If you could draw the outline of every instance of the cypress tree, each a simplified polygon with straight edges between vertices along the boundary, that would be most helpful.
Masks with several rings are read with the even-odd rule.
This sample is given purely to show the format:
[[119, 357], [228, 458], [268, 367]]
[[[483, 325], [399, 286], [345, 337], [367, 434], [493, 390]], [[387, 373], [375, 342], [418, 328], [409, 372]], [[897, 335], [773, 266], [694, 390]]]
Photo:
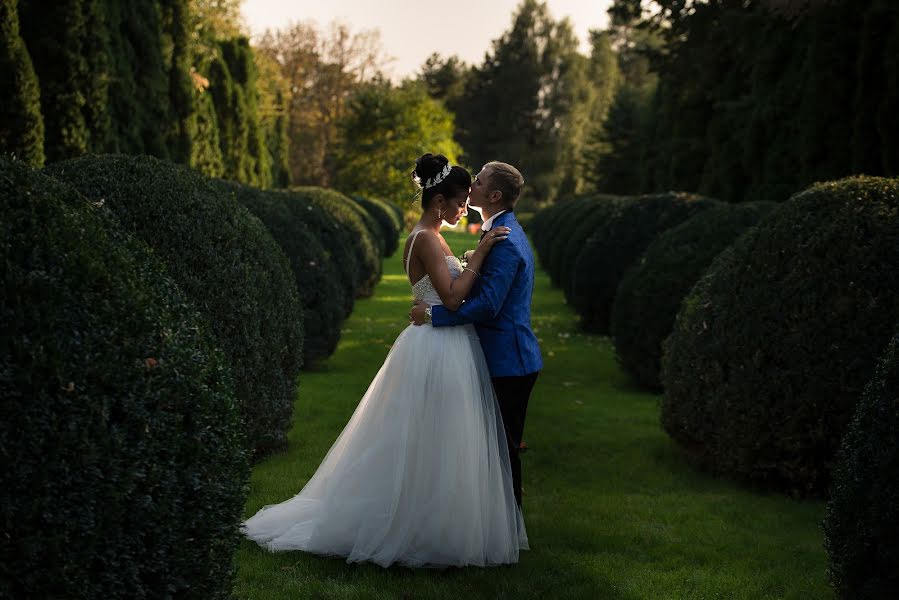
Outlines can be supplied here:
[[[883, 151], [886, 141], [882, 136], [896, 136], [897, 131], [882, 131], [878, 128], [884, 85], [887, 79], [885, 52], [889, 37], [895, 27], [896, 10], [888, 5], [895, 3], [881, 0], [871, 0], [863, 15], [861, 26], [853, 29], [857, 34], [858, 52], [854, 109], [855, 117], [852, 129], [852, 172], [876, 175], [884, 173]], [[846, 15], [839, 15], [845, 18], [861, 12], [858, 7], [841, 10]], [[894, 105], [890, 109], [894, 111], [899, 108]]]
[[39, 0], [22, 0], [19, 5], [20, 30], [29, 52], [41, 89], [40, 99], [44, 125], [44, 148], [47, 160], [52, 161], [78, 156], [88, 152], [88, 133], [83, 111], [86, 103], [85, 83], [89, 69], [83, 52], [87, 31], [84, 7], [84, 0], [60, 0], [48, 11], [46, 3]]
[[172, 44], [172, 53], [171, 62], [168, 66], [168, 96], [171, 112], [167, 144], [172, 160], [181, 163], [189, 163], [192, 155], [192, 146], [197, 127], [197, 107], [191, 79], [190, 16], [188, 0], [164, 0], [165, 28]]
[[161, 6], [157, 0], [104, 0], [108, 25], [112, 76], [109, 91], [112, 130], [110, 150], [129, 154], [148, 154], [168, 159], [166, 133], [171, 114], [169, 102], [169, 80], [163, 56], [162, 41], [163, 32]]
[[882, 59], [884, 64], [883, 69], [885, 73], [885, 87], [878, 112], [877, 126], [882, 142], [882, 161], [884, 174], [890, 176], [899, 176], [899, 109], [899, 46], [899, 8], [892, 2], [890, 6], [889, 20], [891, 27], [887, 35], [884, 53]]
[[274, 187], [286, 187], [290, 186], [289, 171], [288, 107], [285, 98], [285, 92], [280, 86], [275, 95], [275, 107], [277, 111], [266, 129], [268, 150], [271, 157], [271, 182]]
[[34, 166], [42, 166], [44, 162], [44, 124], [40, 109], [40, 90], [30, 57], [19, 32], [19, 21], [17, 7], [17, 0], [0, 0], [0, 76], [0, 148], [0, 152], [9, 152]]
[[110, 146], [111, 122], [109, 110], [109, 84], [111, 77], [111, 66], [109, 52], [109, 35], [106, 17], [105, 6], [101, 0], [84, 0], [83, 9], [86, 34], [83, 41], [83, 49], [86, 68], [81, 85], [84, 95], [83, 115], [88, 135], [88, 152], [105, 153]]
[[224, 167], [219, 126], [213, 94], [208, 90], [209, 81], [198, 73], [193, 73], [194, 87], [193, 97], [197, 108], [196, 113], [196, 128], [191, 147], [190, 165], [197, 170], [210, 177], [224, 177]]
[[216, 120], [218, 124], [218, 135], [223, 168], [223, 179], [246, 182], [240, 163], [242, 151], [246, 148], [246, 134], [245, 123], [241, 123], [243, 97], [233, 79], [228, 65], [221, 56], [216, 56], [211, 62], [209, 72], [209, 90], [215, 109]]

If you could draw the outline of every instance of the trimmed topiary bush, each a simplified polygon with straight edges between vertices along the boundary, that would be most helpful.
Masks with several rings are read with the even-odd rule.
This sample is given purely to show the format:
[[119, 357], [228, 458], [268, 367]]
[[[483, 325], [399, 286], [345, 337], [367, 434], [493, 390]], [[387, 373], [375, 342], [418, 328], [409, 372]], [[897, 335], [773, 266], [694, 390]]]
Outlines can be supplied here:
[[367, 231], [375, 243], [378, 250], [378, 258], [385, 256], [388, 241], [378, 220], [367, 210], [360, 204], [351, 197], [341, 194], [342, 198], [346, 201], [347, 205], [355, 212], [362, 221]]
[[561, 287], [561, 276], [565, 255], [571, 235], [581, 222], [593, 213], [600, 201], [597, 197], [588, 196], [575, 199], [567, 203], [559, 216], [554, 220], [552, 228], [544, 233], [549, 237], [546, 241], [546, 252], [545, 269], [549, 275], [552, 284], [556, 287]]
[[651, 243], [642, 257], [628, 269], [618, 288], [612, 310], [611, 331], [619, 363], [642, 385], [660, 391], [661, 344], [670, 333], [681, 302], [715, 257], [741, 234], [754, 225], [776, 205], [772, 203], [746, 203], [742, 204], [723, 204], [701, 212], [685, 222], [662, 233]]
[[716, 201], [692, 194], [670, 192], [636, 197], [618, 206], [611, 216], [589, 238], [575, 260], [569, 301], [581, 317], [581, 324], [585, 330], [598, 333], [609, 333], [612, 304], [620, 281], [629, 266], [640, 257], [650, 243], [662, 232], [685, 221], [701, 211], [716, 205]]
[[342, 314], [345, 319], [351, 314], [356, 296], [356, 282], [359, 277], [358, 272], [359, 268], [352, 242], [352, 232], [341, 225], [328, 211], [324, 210], [307, 196], [293, 191], [280, 190], [291, 213], [298, 221], [304, 223], [320, 242], [330, 261], [337, 271], [340, 293], [336, 301], [342, 308]]
[[223, 194], [231, 194], [261, 220], [289, 259], [303, 309], [304, 334], [303, 353], [303, 364], [307, 369], [334, 353], [340, 337], [340, 329], [344, 319], [344, 300], [339, 271], [317, 237], [302, 219], [306, 217], [298, 204], [290, 201], [289, 195], [276, 191], [268, 191], [236, 183], [217, 180], [213, 183], [220, 187]]
[[375, 286], [381, 277], [382, 270], [381, 255], [377, 240], [361, 214], [368, 215], [358, 205], [344, 195], [329, 189], [314, 187], [295, 187], [291, 191], [307, 198], [326, 211], [338, 222], [342, 230], [346, 232], [355, 255], [356, 264], [355, 297], [369, 297], [373, 292]]
[[718, 256], [682, 304], [672, 333], [663, 346], [663, 384], [662, 421], [665, 429], [697, 463], [719, 472], [804, 494], [823, 492], [829, 483], [835, 452], [863, 389], [871, 377], [878, 353], [885, 347], [899, 314], [899, 180], [858, 177], [816, 185], [792, 197]]
[[558, 285], [566, 294], [566, 298], [570, 296], [573, 275], [578, 255], [588, 239], [599, 227], [612, 218], [620, 204], [627, 201], [627, 197], [600, 195], [593, 197], [594, 201], [589, 206], [589, 210], [574, 223], [568, 227], [564, 233], [559, 235], [561, 244], [561, 248], [556, 255], [557, 266], [553, 267], [557, 270]]
[[387, 202], [376, 199], [370, 199], [359, 196], [350, 196], [358, 204], [376, 221], [380, 231], [380, 236], [384, 242], [383, 256], [386, 257], [392, 256], [396, 251], [398, 247], [398, 243], [399, 233], [402, 227], [402, 223], [394, 210], [389, 207]]
[[899, 583], [899, 477], [899, 346], [899, 333], [896, 333], [879, 363], [874, 378], [866, 388], [842, 442], [824, 522], [825, 544], [829, 556], [828, 577], [841, 598], [892, 598]]
[[105, 202], [125, 229], [141, 238], [162, 258], [179, 286], [207, 317], [232, 369], [237, 397], [246, 423], [248, 440], [257, 456], [285, 445], [293, 411], [297, 376], [302, 360], [302, 310], [288, 259], [260, 221], [231, 197], [220, 192], [209, 180], [187, 168], [144, 156], [105, 155], [84, 157], [47, 166], [48, 173], [70, 183], [91, 200]]
[[68, 186], [19, 164], [0, 158], [0, 274], [5, 286], [0, 298], [0, 452], [0, 515], [4, 540], [0, 548], [0, 598], [229, 598], [249, 469], [243, 431], [227, 365], [206, 320], [178, 288], [160, 260], [143, 242], [125, 233], [104, 206], [92, 204]]
[[553, 230], [555, 225], [555, 221], [563, 216], [565, 207], [572, 201], [559, 201], [542, 210], [532, 219], [530, 227], [530, 234], [532, 238], [539, 263], [542, 268], [546, 269], [548, 264], [548, 249], [551, 243], [551, 237], [548, 233]]

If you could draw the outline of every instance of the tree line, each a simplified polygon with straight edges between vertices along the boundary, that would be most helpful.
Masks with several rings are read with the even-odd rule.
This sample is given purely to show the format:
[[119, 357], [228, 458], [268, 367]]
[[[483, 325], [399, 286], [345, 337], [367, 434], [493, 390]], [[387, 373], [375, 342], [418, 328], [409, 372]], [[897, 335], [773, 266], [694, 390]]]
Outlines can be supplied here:
[[814, 182], [858, 174], [895, 176], [899, 171], [899, 118], [899, 6], [887, 0], [615, 0], [610, 11], [612, 32], [626, 42], [618, 58], [634, 52], [646, 65], [649, 78], [626, 78], [616, 95], [606, 123], [596, 136], [601, 145], [592, 169], [599, 188], [612, 193], [636, 193], [675, 189], [697, 192], [729, 201], [781, 201]]
[[431, 55], [416, 74], [396, 83], [384, 75], [390, 61], [376, 31], [352, 31], [346, 24], [293, 23], [249, 41], [239, 21], [240, 0], [63, 0], [46, 16], [34, 0], [2, 0], [0, 69], [11, 74], [0, 82], [0, 147], [36, 164], [97, 152], [145, 153], [193, 166], [205, 174], [264, 187], [316, 185], [408, 204], [413, 191], [408, 182], [411, 158], [425, 151], [437, 151], [474, 170], [491, 159], [516, 163], [528, 177], [523, 209], [587, 193], [635, 194], [672, 190], [696, 192], [727, 201], [780, 201], [813, 182], [854, 174], [895, 175], [899, 169], [896, 105], [899, 100], [899, 8], [888, 0], [614, 0], [606, 29], [590, 32], [590, 52], [582, 54], [570, 20], [554, 18], [543, 1], [523, 0], [480, 64], [468, 65], [455, 56]]

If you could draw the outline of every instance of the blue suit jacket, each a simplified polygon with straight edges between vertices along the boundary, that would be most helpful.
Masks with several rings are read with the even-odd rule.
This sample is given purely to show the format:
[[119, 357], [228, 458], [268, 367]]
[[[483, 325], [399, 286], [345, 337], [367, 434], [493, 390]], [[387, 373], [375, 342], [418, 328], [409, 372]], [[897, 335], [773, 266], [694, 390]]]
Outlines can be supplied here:
[[494, 245], [481, 268], [481, 275], [475, 283], [468, 297], [457, 311], [450, 311], [443, 306], [434, 306], [432, 310], [432, 325], [436, 327], [474, 323], [485, 354], [491, 377], [520, 376], [540, 371], [543, 365], [537, 338], [531, 329], [530, 318], [531, 301], [534, 284], [535, 262], [529, 241], [511, 210], [498, 216], [492, 226], [504, 225], [512, 229], [508, 238]]

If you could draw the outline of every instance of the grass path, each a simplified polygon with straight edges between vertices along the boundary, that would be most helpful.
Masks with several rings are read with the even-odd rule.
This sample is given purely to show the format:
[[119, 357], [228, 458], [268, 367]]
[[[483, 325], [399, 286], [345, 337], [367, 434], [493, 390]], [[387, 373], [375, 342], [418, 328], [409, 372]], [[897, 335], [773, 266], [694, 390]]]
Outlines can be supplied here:
[[[546, 362], [530, 401], [525, 437], [530, 450], [523, 455], [525, 517], [532, 550], [524, 552], [518, 565], [488, 569], [413, 570], [397, 567], [386, 570], [373, 565], [348, 565], [342, 560], [294, 552], [271, 554], [245, 539], [238, 551], [236, 598], [258, 600], [310, 598], [368, 599], [373, 598], [580, 598], [625, 599], [648, 598], [793, 598], [802, 600], [833, 597], [825, 580], [825, 556], [820, 525], [824, 510], [821, 502], [800, 502], [774, 494], [760, 493], [698, 473], [685, 464], [658, 424], [658, 398], [633, 386], [618, 367], [608, 338], [579, 334], [573, 313], [542, 272], [537, 275], [533, 320]], [[399, 252], [385, 262], [385, 275], [372, 298], [357, 302], [335, 355], [316, 372], [302, 374], [289, 450], [254, 467], [246, 517], [266, 504], [282, 501], [296, 494], [314, 471], [354, 409], [406, 321], [410, 295]], [[457, 254], [476, 244], [476, 238], [455, 232], [446, 237]]]

